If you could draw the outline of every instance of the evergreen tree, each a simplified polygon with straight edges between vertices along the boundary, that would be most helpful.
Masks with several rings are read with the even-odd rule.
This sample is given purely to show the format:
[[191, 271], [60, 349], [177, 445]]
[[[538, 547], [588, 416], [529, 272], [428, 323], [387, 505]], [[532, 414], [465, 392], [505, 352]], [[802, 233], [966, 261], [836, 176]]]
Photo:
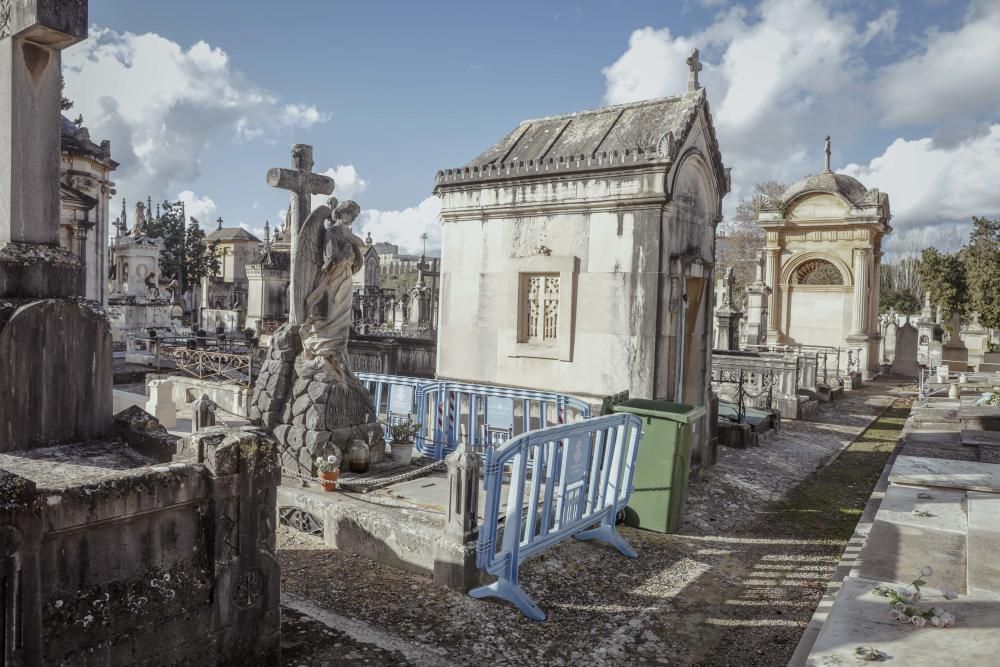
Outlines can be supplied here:
[[951, 253], [941, 253], [935, 248], [931, 247], [924, 250], [917, 269], [924, 291], [930, 295], [931, 302], [940, 306], [946, 317], [955, 313], [965, 314], [968, 307], [968, 300], [965, 265], [961, 252]]
[[971, 310], [978, 314], [980, 324], [987, 328], [1000, 328], [1000, 264], [1000, 220], [973, 217], [973, 229], [968, 243], [961, 252], [967, 288], [968, 304]]
[[216, 274], [220, 268], [220, 263], [217, 254], [217, 242], [206, 243], [206, 236], [197, 219], [191, 217], [187, 230], [186, 239], [186, 280], [188, 285], [195, 286], [205, 277]]
[[163, 243], [160, 256], [160, 267], [161, 277], [167, 280], [177, 279], [182, 288], [182, 292], [186, 290], [182, 274], [182, 259], [185, 253], [185, 246], [186, 239], [182, 204], [178, 202], [170, 202], [164, 201], [161, 206], [160, 216], [154, 218], [150, 215], [146, 226], [145, 235], [151, 237], [161, 239]]

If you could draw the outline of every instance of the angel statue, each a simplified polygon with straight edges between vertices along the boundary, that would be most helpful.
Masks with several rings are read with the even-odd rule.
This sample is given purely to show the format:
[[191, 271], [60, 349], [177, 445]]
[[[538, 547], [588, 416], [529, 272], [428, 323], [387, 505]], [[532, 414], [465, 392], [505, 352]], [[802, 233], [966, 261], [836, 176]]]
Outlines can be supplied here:
[[345, 383], [351, 375], [347, 359], [347, 346], [353, 314], [353, 274], [362, 269], [364, 241], [352, 231], [351, 226], [361, 211], [360, 207], [354, 200], [338, 204], [337, 198], [330, 198], [327, 205], [318, 207], [305, 221], [296, 237], [296, 255], [292, 278], [301, 289], [296, 288], [299, 303], [292, 304], [298, 322], [306, 368], [317, 371], [324, 370], [340, 382]]

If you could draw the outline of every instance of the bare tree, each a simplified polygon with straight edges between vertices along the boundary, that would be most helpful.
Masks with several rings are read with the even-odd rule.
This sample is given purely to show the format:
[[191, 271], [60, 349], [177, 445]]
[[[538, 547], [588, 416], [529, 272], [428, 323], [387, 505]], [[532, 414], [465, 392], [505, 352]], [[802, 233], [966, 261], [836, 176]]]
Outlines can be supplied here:
[[764, 247], [766, 235], [757, 223], [758, 213], [767, 201], [778, 202], [787, 186], [773, 179], [755, 184], [753, 194], [739, 201], [734, 216], [720, 225], [716, 256], [716, 275], [722, 275], [727, 268], [732, 267], [735, 281], [734, 298], [736, 307], [742, 307], [745, 297], [745, 287], [755, 279], [756, 266], [759, 254]]

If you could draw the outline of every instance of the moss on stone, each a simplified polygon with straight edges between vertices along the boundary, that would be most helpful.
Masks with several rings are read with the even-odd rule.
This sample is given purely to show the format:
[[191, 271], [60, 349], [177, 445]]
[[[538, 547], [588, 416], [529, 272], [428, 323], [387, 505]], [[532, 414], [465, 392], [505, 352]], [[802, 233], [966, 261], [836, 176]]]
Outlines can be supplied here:
[[896, 401], [879, 416], [840, 456], [833, 464], [816, 472], [796, 488], [774, 508], [773, 520], [782, 527], [782, 534], [796, 534], [813, 539], [829, 539], [846, 542], [851, 536], [874, 488], [897, 442], [910, 409], [909, 401]]

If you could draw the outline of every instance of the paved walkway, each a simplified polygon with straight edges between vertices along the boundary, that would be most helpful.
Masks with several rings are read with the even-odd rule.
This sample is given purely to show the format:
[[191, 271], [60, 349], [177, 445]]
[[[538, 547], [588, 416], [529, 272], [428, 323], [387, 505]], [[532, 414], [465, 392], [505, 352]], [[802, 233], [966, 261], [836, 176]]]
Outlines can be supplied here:
[[[822, 509], [782, 506], [803, 481], [823, 478], [815, 472], [854, 441], [893, 401], [894, 382], [882, 381], [852, 392], [838, 402], [821, 406], [810, 422], [784, 423], [782, 431], [754, 450], [721, 450], [719, 464], [691, 488], [682, 533], [665, 535], [622, 528], [622, 532], [639, 552], [639, 559], [629, 562], [608, 546], [568, 541], [523, 564], [520, 578], [525, 589], [550, 615], [543, 624], [528, 621], [507, 604], [481, 601], [430, 585], [426, 579], [325, 547], [314, 538], [282, 528], [279, 538], [286, 626], [283, 635], [285, 664], [484, 664], [683, 664], [784, 665], [793, 651], [850, 534], [800, 535], [801, 528], [793, 529], [800, 517], [841, 512], [839, 507]], [[852, 491], [862, 508], [874, 482]]]

